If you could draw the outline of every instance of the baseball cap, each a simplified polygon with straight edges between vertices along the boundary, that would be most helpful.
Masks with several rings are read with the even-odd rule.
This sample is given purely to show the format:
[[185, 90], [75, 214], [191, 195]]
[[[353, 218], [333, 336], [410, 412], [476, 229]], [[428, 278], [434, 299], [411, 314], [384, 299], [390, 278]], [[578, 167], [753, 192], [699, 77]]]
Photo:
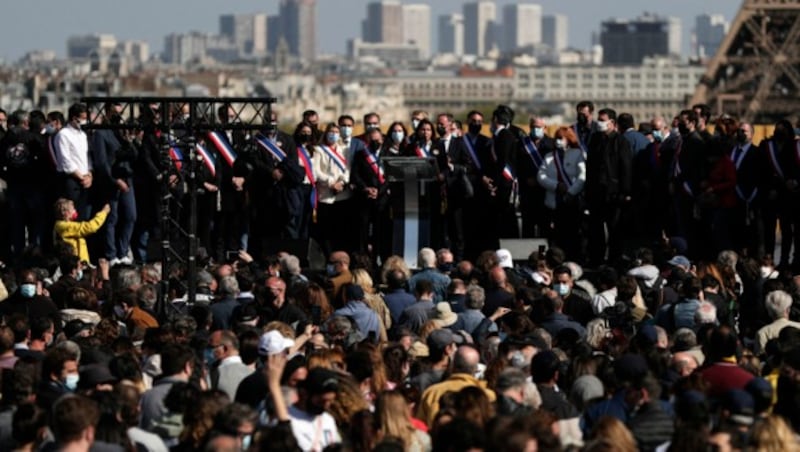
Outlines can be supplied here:
[[328, 369], [317, 367], [310, 370], [306, 378], [302, 384], [302, 387], [312, 395], [317, 395], [332, 392], [336, 392], [338, 389], [338, 374]]
[[671, 259], [667, 263], [673, 266], [678, 266], [686, 268], [692, 267], [690, 262], [689, 259], [684, 256], [680, 255], [676, 255]]
[[505, 249], [497, 249], [496, 254], [500, 266], [504, 268], [513, 268], [513, 259], [511, 254], [509, 250]]
[[435, 329], [428, 336], [426, 342], [429, 349], [441, 350], [453, 343], [462, 344], [464, 341], [463, 337], [454, 333], [449, 329]]
[[78, 319], [75, 319], [68, 322], [64, 327], [64, 332], [67, 338], [73, 338], [79, 334], [83, 331], [93, 328], [93, 325]]
[[730, 412], [730, 420], [741, 425], [752, 425], [754, 418], [755, 402], [753, 396], [745, 390], [737, 389], [733, 389], [725, 393], [722, 402], [723, 407]]
[[276, 355], [295, 345], [295, 340], [283, 337], [277, 330], [272, 330], [262, 335], [259, 341], [258, 352], [262, 356]]

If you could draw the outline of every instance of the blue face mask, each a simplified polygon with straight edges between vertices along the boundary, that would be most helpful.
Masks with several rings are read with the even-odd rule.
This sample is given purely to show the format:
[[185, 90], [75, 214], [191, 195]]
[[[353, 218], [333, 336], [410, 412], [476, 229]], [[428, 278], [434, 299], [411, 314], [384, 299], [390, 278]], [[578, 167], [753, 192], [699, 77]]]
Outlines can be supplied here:
[[326, 267], [326, 272], [328, 276], [335, 276], [336, 274], [336, 272], [334, 264], [327, 264]]
[[531, 133], [531, 137], [534, 139], [540, 139], [544, 137], [544, 129], [539, 127], [534, 127]]
[[73, 374], [68, 374], [66, 377], [65, 383], [64, 383], [67, 389], [74, 392], [77, 388], [77, 387], [79, 380], [79, 374], [75, 373]]
[[252, 440], [252, 435], [244, 435], [242, 438], [242, 450], [246, 452], [249, 448], [251, 444]]
[[555, 289], [559, 295], [563, 297], [564, 296], [568, 295], [570, 291], [570, 289], [569, 285], [561, 283], [555, 285]]
[[403, 140], [404, 136], [404, 132], [400, 131], [396, 131], [392, 132], [392, 138], [393, 142], [398, 143], [399, 143]]
[[656, 141], [661, 142], [663, 139], [663, 135], [661, 131], [659, 130], [657, 130], [653, 132], [653, 136]]
[[206, 363], [208, 366], [212, 366], [216, 361], [216, 359], [214, 355], [214, 348], [208, 347], [204, 350], [204, 359]]
[[330, 143], [334, 144], [338, 142], [339, 140], [339, 134], [333, 133], [328, 133], [326, 136], [327, 141]]
[[35, 284], [25, 283], [27, 284], [22, 284], [20, 287], [20, 294], [25, 298], [32, 298], [35, 296], [36, 292], [36, 286]]

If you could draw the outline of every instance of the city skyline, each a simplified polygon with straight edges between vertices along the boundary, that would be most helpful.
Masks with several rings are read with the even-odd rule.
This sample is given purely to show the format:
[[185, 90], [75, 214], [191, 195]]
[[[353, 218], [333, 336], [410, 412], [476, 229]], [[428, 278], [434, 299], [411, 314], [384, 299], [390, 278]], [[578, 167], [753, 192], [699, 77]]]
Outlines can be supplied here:
[[[205, 1], [174, 0], [170, 2], [157, 2], [153, 0], [139, 0], [136, 5], [96, 0], [82, 0], [80, 8], [70, 8], [75, 14], [68, 16], [53, 14], [43, 15], [31, 3], [20, 3], [9, 9], [0, 20], [0, 57], [11, 63], [31, 50], [53, 50], [60, 56], [65, 56], [67, 37], [83, 34], [111, 33], [121, 40], [144, 40], [150, 44], [151, 53], [162, 53], [165, 36], [171, 33], [187, 33], [193, 31], [215, 34], [219, 32], [219, 16], [226, 14], [264, 13], [271, 15], [278, 14], [279, 2], [273, 1], [262, 7], [254, 1], [232, 0], [224, 3]], [[522, 2], [541, 5], [543, 15], [565, 14], [569, 21], [569, 46], [578, 49], [589, 49], [592, 34], [599, 32], [601, 21], [612, 18], [634, 18], [645, 12], [681, 18], [683, 26], [681, 49], [686, 56], [690, 50], [690, 37], [697, 15], [707, 13], [720, 15], [731, 21], [742, 2], [727, 0], [709, 0], [703, 3], [687, 0], [675, 0], [666, 7], [664, 3], [651, 0], [617, 0], [612, 11], [595, 2], [545, 0]], [[361, 22], [366, 16], [368, 0], [317, 0], [317, 47], [320, 54], [345, 53], [347, 39], [361, 37]], [[436, 26], [438, 15], [460, 13], [465, 0], [444, 0], [431, 5], [432, 26]], [[495, 2], [499, 17], [505, 5], [521, 3], [508, 0], [497, 0]], [[432, 32], [431, 49], [437, 49], [438, 33]], [[425, 3], [411, 0], [401, 4]], [[38, 28], [47, 32], [30, 34]], [[123, 19], [118, 22], [112, 20], [116, 17]]]

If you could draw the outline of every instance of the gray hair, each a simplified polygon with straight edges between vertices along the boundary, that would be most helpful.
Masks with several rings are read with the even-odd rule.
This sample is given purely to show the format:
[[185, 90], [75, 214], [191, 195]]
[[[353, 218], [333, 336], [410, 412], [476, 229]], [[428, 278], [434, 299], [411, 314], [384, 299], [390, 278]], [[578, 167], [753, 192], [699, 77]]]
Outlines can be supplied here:
[[466, 308], [471, 309], [482, 309], [484, 305], [485, 301], [485, 290], [481, 286], [472, 284], [467, 287], [466, 291], [465, 304]]
[[205, 270], [197, 271], [197, 287], [210, 287], [211, 283], [213, 282], [214, 278], [211, 273]]
[[137, 293], [137, 298], [140, 306], [148, 308], [153, 308], [157, 300], [158, 296], [157, 290], [155, 286], [151, 284], [145, 284], [140, 287]]
[[220, 295], [237, 295], [241, 292], [237, 281], [235, 277], [231, 276], [226, 276], [221, 279], [219, 286], [219, 291]]
[[141, 272], [135, 267], [123, 267], [116, 271], [112, 284], [113, 292], [115, 293], [126, 290], [136, 290], [142, 285]]
[[606, 324], [606, 320], [601, 318], [596, 318], [590, 321], [589, 321], [586, 327], [586, 342], [593, 348], [598, 349], [602, 348], [604, 342], [610, 333], [610, 331]]
[[436, 268], [436, 254], [433, 249], [426, 247], [421, 249], [420, 250], [418, 256], [418, 267], [423, 268]]
[[161, 272], [159, 268], [157, 268], [155, 264], [147, 264], [142, 269], [142, 275], [152, 280], [159, 281], [161, 280]]
[[788, 317], [788, 311], [791, 307], [793, 302], [791, 295], [782, 290], [776, 290], [769, 293], [766, 297], [765, 304], [770, 317], [775, 320]]
[[299, 275], [301, 272], [301, 268], [300, 261], [298, 257], [294, 255], [287, 255], [281, 259], [281, 263], [289, 275]]
[[496, 384], [496, 392], [502, 392], [514, 388], [521, 388], [527, 384], [527, 375], [522, 370], [512, 367], [510, 367], [503, 370], [498, 376]]
[[694, 348], [697, 344], [697, 338], [696, 334], [692, 329], [686, 328], [680, 328], [675, 331], [673, 339], [674, 344], [679, 344], [688, 348]]
[[712, 303], [705, 301], [699, 304], [695, 313], [694, 321], [696, 325], [708, 324], [712, 324], [716, 323], [717, 319], [717, 311], [716, 306]]
[[724, 250], [719, 253], [717, 260], [719, 264], [735, 269], [738, 262], [738, 256], [736, 252], [731, 250]]

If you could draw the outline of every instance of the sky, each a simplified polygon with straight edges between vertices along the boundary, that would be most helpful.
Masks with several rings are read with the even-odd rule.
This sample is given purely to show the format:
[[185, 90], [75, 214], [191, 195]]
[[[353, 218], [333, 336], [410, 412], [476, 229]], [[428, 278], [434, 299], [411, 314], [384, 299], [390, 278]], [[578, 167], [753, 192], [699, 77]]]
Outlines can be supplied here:
[[[228, 13], [277, 13], [279, 0], [134, 0], [130, 1], [108, 0], [78, 0], [71, 2], [32, 2], [14, 1], [5, 6], [0, 17], [0, 59], [13, 62], [30, 50], [54, 49], [60, 57], [66, 53], [66, 39], [75, 34], [112, 33], [119, 39], [135, 39], [150, 41], [151, 53], [161, 52], [165, 35], [175, 32], [180, 33], [194, 30], [213, 33], [218, 32], [218, 15]], [[570, 45], [578, 49], [586, 49], [590, 47], [592, 33], [597, 32], [601, 21], [611, 17], [633, 18], [646, 11], [662, 15], [676, 16], [682, 19], [685, 52], [689, 50], [689, 38], [696, 14], [723, 14], [730, 22], [736, 13], [743, 0], [539, 0], [518, 2], [542, 4], [544, 14], [560, 13], [568, 16]], [[344, 53], [347, 40], [361, 35], [361, 22], [366, 14], [366, 5], [373, 0], [317, 0], [318, 20], [318, 48], [320, 53]], [[432, 23], [435, 27], [437, 15], [459, 12], [465, 0], [403, 0], [403, 3], [427, 3], [432, 5]], [[507, 4], [514, 0], [497, 0], [498, 9]]]

